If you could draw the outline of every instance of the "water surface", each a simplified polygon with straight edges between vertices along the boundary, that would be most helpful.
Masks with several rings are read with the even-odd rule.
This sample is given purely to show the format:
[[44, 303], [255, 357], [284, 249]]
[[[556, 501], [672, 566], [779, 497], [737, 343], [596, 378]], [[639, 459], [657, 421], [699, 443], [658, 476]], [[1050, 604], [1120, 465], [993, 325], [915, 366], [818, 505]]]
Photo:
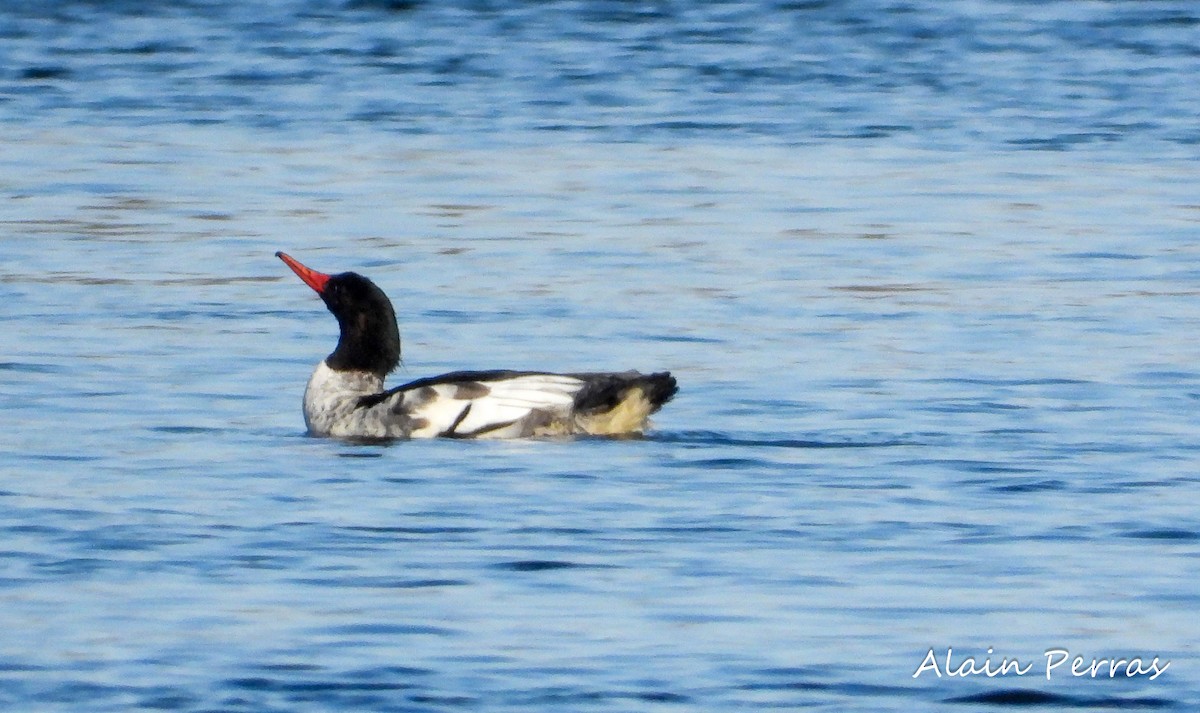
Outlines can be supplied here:
[[[237, 3], [9, 3], [0, 13], [0, 414], [0, 701], [13, 710], [437, 711], [1161, 709], [1190, 710], [1200, 699], [1196, 629], [1198, 326], [1196, 10], [1190, 3], [520, 3], [282, 2]], [[399, 381], [459, 368], [672, 369], [683, 388], [645, 439], [360, 445], [306, 438], [299, 407], [304, 380], [336, 339], [334, 320], [272, 254], [281, 249], [324, 271], [357, 270], [377, 281], [395, 301], [406, 351]], [[1048, 648], [1091, 659], [1158, 656], [1171, 667], [1158, 678], [1043, 676]], [[912, 677], [929, 650], [1035, 664], [1027, 676]]]

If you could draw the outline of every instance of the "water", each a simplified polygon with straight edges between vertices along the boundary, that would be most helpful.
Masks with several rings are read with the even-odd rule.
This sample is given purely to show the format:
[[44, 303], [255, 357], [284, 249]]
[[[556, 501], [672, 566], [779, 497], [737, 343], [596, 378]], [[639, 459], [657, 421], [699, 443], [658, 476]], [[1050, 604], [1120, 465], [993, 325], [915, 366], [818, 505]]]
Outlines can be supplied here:
[[[1183, 2], [415, 3], [9, 2], [0, 9], [0, 530], [0, 700], [8, 710], [375, 711], [754, 710], [1192, 709], [1200, 699], [1196, 662], [1200, 380], [1197, 164], [1197, 7]], [[332, 348], [336, 327], [317, 299], [272, 256], [280, 248], [321, 270], [355, 269], [374, 278], [396, 302], [406, 352], [398, 380], [459, 368], [672, 369], [683, 389], [644, 440], [356, 445], [304, 437], [299, 396], [313, 364]], [[1160, 677], [1043, 675], [1049, 649], [1085, 657], [1170, 660]], [[1034, 664], [1026, 676], [913, 677], [931, 648], [941, 661], [952, 656]]]

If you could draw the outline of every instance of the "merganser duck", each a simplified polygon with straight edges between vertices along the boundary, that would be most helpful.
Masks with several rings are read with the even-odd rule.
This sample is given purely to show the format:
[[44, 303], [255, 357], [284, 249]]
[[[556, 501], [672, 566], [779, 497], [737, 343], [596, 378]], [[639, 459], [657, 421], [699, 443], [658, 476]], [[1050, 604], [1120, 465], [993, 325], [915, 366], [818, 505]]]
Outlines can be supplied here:
[[577, 434], [611, 436], [640, 434], [648, 424], [648, 418], [677, 393], [676, 380], [667, 372], [644, 374], [634, 371], [561, 374], [513, 370], [460, 371], [419, 379], [385, 391], [384, 379], [400, 363], [401, 343], [393, 306], [385, 293], [370, 280], [352, 271], [331, 275], [312, 270], [283, 252], [275, 254], [319, 295], [339, 323], [340, 335], [335, 351], [317, 365], [304, 392], [304, 418], [310, 435], [346, 438], [510, 438]]

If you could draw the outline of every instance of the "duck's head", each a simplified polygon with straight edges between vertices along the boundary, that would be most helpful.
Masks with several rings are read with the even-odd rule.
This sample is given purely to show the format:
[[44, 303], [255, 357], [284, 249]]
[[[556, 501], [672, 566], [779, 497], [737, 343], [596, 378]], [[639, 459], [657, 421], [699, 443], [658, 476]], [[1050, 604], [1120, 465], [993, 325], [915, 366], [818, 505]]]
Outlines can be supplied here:
[[365, 371], [383, 378], [399, 364], [401, 349], [400, 337], [392, 304], [384, 292], [366, 277], [353, 272], [330, 275], [314, 271], [283, 252], [276, 252], [277, 256], [320, 296], [329, 310], [338, 320], [340, 332], [337, 348], [324, 360], [331, 369], [342, 371]]

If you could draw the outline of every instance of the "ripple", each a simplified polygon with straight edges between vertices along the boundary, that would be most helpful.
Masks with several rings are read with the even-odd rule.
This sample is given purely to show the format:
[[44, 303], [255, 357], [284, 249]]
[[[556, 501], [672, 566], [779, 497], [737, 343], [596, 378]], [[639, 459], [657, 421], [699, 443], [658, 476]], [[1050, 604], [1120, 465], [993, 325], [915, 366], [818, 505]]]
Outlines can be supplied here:
[[1177, 702], [1167, 698], [1146, 697], [1086, 696], [1054, 693], [1025, 689], [1006, 689], [945, 699], [945, 703], [959, 703], [1022, 707], [1032, 707], [1053, 706], [1071, 708], [1137, 709], [1158, 709], [1175, 707]]
[[550, 687], [526, 692], [515, 697], [516, 701], [522, 705], [543, 704], [562, 705], [595, 703], [607, 701], [631, 701], [645, 703], [683, 704], [693, 702], [693, 698], [685, 694], [659, 690], [636, 691], [622, 690], [608, 690], [562, 687]]
[[256, 691], [267, 691], [285, 693], [329, 693], [371, 691], [400, 691], [414, 688], [413, 684], [401, 682], [373, 681], [283, 680], [264, 677], [243, 677], [228, 680], [225, 684], [232, 688]]
[[47, 576], [62, 577], [72, 577], [80, 575], [89, 575], [118, 564], [111, 560], [91, 557], [78, 557], [47, 562], [35, 563], [34, 568]]
[[412, 635], [445, 637], [459, 634], [460, 632], [449, 628], [426, 625], [411, 624], [365, 623], [363, 624], [351, 624], [320, 628], [316, 631], [324, 634], [347, 635], [386, 636], [408, 636]]
[[65, 462], [63, 463], [77, 462], [81, 463], [98, 461], [103, 459], [102, 455], [98, 453], [88, 455], [80, 454], [46, 453], [28, 454], [29, 459], [51, 462]]
[[759, 459], [726, 457], [728, 458], [710, 458], [686, 461], [668, 464], [671, 468], [699, 468], [711, 470], [723, 470], [766, 467], [772, 465], [769, 461]]
[[1200, 532], [1185, 529], [1175, 528], [1153, 528], [1149, 529], [1136, 530], [1131, 532], [1125, 533], [1124, 537], [1135, 539], [1157, 540], [1181, 542], [1195, 542], [1200, 541]]
[[225, 428], [204, 427], [198, 426], [174, 425], [165, 425], [161, 426], [152, 426], [148, 430], [152, 432], [179, 435], [210, 435], [228, 432], [231, 429]]
[[4, 361], [0, 363], [0, 371], [10, 371], [27, 373], [48, 374], [57, 374], [66, 373], [66, 369], [56, 365], [36, 363]]
[[22, 70], [19, 75], [21, 79], [30, 80], [67, 79], [71, 77], [73, 73], [69, 68], [62, 66], [34, 66]]
[[913, 445], [917, 444], [911, 441], [887, 438], [879, 439], [858, 439], [848, 438], [844, 440], [788, 438], [761, 438], [737, 436], [715, 431], [657, 431], [646, 434], [645, 440], [666, 443], [673, 443], [691, 445], [707, 445], [803, 449], [880, 448]]
[[540, 572], [595, 567], [596, 565], [583, 564], [569, 561], [547, 560], [519, 560], [516, 561], [497, 563], [490, 566], [494, 569], [517, 572]]
[[430, 536], [473, 534], [483, 532], [483, 528], [450, 525], [438, 526], [375, 526], [358, 525], [354, 526], [345, 526], [339, 529], [350, 532], [356, 532], [385, 535], [407, 535]]
[[1093, 252], [1089, 252], [1067, 253], [1062, 256], [1065, 258], [1073, 259], [1094, 260], [1133, 261], [1146, 259], [1147, 256], [1126, 253], [1106, 252], [1097, 251]]
[[1028, 493], [1065, 490], [1067, 487], [1067, 482], [1059, 479], [1041, 479], [1015, 483], [1010, 483], [991, 486], [991, 490], [995, 492], [1006, 493]]
[[297, 578], [289, 580], [296, 584], [309, 586], [343, 588], [385, 589], [406, 590], [429, 589], [452, 587], [469, 586], [472, 582], [461, 579], [427, 579], [381, 576], [349, 576], [345, 577], [319, 577]]

